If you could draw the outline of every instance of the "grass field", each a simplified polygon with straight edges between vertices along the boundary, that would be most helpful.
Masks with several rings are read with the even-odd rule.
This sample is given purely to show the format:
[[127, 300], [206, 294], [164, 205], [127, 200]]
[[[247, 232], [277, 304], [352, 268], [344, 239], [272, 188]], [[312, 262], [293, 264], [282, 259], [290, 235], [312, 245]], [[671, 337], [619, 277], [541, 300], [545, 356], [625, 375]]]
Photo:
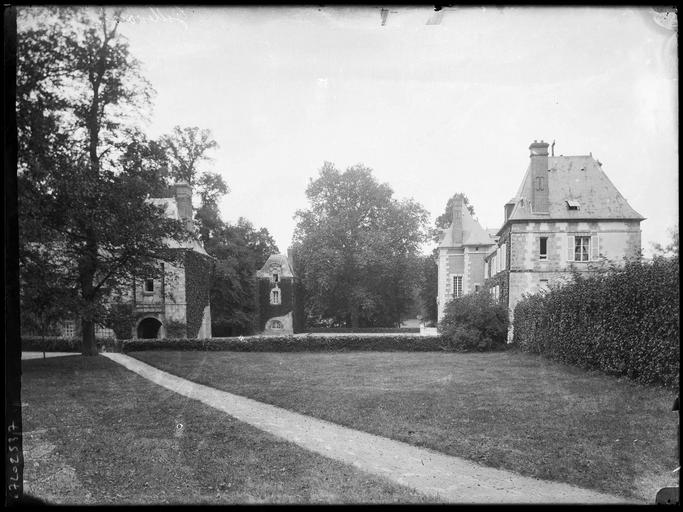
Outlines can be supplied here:
[[535, 356], [514, 352], [476, 354], [372, 352], [294, 353], [183, 352], [161, 351], [129, 354], [154, 366], [194, 381], [336, 423], [479, 462], [484, 465], [652, 502], [658, 488], [678, 483], [671, 471], [679, 465], [675, 456], [677, 415], [670, 410], [675, 393], [658, 388], [650, 388], [551, 362]]
[[154, 385], [103, 357], [93, 358], [69, 356], [23, 361], [22, 391], [25, 465], [24, 472], [25, 492], [52, 503], [68, 504], [287, 503], [387, 503], [426, 502], [426, 498], [408, 489], [302, 449], [233, 419], [223, 413]]

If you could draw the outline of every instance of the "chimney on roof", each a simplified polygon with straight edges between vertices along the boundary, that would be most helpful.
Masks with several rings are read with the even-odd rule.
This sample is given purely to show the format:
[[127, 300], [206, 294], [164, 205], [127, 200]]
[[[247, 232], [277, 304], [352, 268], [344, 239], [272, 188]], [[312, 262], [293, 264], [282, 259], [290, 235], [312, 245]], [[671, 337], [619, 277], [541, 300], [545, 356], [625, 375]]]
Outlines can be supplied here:
[[504, 221], [507, 222], [516, 204], [515, 199], [513, 198], [505, 204], [504, 209]]
[[453, 204], [452, 227], [451, 225], [453, 242], [455, 244], [462, 244], [463, 238], [463, 223], [462, 219], [464, 202], [462, 194], [456, 194], [453, 200]]
[[178, 209], [178, 213], [181, 220], [185, 222], [185, 225], [188, 231], [194, 231], [193, 219], [192, 196], [192, 189], [188, 182], [183, 181], [175, 183], [174, 187], [175, 197]]
[[547, 213], [549, 209], [548, 176], [548, 148], [549, 144], [542, 141], [535, 141], [529, 146], [530, 152], [530, 168], [532, 180], [532, 213]]

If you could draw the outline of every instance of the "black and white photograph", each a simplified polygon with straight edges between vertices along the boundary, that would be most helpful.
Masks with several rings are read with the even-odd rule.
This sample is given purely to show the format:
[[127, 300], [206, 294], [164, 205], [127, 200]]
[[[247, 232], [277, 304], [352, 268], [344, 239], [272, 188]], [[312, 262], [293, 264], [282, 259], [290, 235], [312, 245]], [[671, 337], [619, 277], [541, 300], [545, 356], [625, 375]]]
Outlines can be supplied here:
[[5, 505], [679, 504], [679, 410], [680, 364], [678, 12], [675, 6], [312, 5], [204, 6], [170, 5], [4, 6], [5, 361]]

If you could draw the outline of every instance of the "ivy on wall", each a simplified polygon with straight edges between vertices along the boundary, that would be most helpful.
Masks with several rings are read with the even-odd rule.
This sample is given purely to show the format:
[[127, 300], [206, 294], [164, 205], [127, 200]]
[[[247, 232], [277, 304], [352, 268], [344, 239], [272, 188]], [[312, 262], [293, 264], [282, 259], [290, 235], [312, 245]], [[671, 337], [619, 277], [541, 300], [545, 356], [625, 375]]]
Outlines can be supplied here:
[[210, 304], [210, 298], [211, 278], [213, 270], [213, 260], [209, 257], [198, 253], [194, 251], [186, 251], [184, 259], [186, 308], [186, 317], [187, 323], [186, 336], [194, 337], [198, 334], [202, 321], [204, 312], [204, 308]]
[[176, 320], [166, 320], [165, 324], [166, 338], [177, 339], [187, 338], [187, 324], [184, 322]]
[[[294, 310], [295, 299], [294, 298], [294, 280], [291, 278], [282, 278], [278, 284], [281, 291], [281, 304], [277, 305], [270, 304], [270, 293], [273, 287], [269, 278], [258, 278], [258, 313], [257, 330], [264, 331], [266, 322], [269, 318], [283, 316]], [[297, 325], [295, 319], [295, 326]]]

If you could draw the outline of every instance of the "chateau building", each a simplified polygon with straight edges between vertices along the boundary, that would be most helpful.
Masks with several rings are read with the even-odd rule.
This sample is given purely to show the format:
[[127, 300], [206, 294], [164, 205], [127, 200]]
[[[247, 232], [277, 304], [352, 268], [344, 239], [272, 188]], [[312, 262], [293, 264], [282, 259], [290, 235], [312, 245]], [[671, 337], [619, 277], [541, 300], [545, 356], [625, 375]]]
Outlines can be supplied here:
[[[166, 241], [167, 248], [178, 253], [179, 265], [161, 261], [162, 274], [159, 278], [145, 277], [134, 280], [132, 292], [127, 299], [132, 301], [135, 324], [133, 338], [211, 338], [210, 291], [210, 283], [213, 261], [199, 241], [192, 239], [181, 243], [171, 240]], [[171, 188], [172, 197], [148, 199], [151, 203], [165, 208], [165, 216], [184, 221], [187, 231], [194, 231], [192, 201], [192, 189], [187, 182], [179, 182]]]
[[[206, 338], [211, 337], [210, 290], [213, 257], [209, 256], [200, 242], [194, 239], [180, 243], [173, 240], [165, 240], [166, 249], [176, 253], [176, 263], [158, 261], [161, 276], [141, 276], [133, 280], [130, 286], [124, 286], [116, 292], [115, 302], [131, 308], [133, 328], [128, 332], [128, 321], [118, 329], [106, 328], [100, 324], [95, 326], [95, 338], [114, 338], [118, 336], [126, 338]], [[164, 208], [167, 217], [184, 221], [187, 230], [194, 232], [191, 186], [184, 181], [168, 188], [164, 197], [147, 199], [150, 203]], [[66, 338], [80, 337], [80, 323], [72, 318], [61, 320], [54, 333], [41, 333], [23, 332], [24, 335], [56, 334]]]
[[530, 146], [530, 162], [516, 195], [505, 204], [503, 225], [496, 234], [498, 240], [485, 257], [486, 287], [502, 303], [508, 307], [512, 319], [514, 308], [525, 293], [533, 293], [554, 284], [571, 280], [573, 272], [591, 272], [610, 264], [623, 264], [625, 260], [641, 258], [641, 237], [640, 222], [645, 219], [630, 206], [603, 171], [601, 162], [590, 155], [565, 156], [548, 155], [548, 143], [535, 141]]
[[258, 311], [256, 325], [256, 331], [265, 334], [292, 334], [303, 331], [303, 307], [300, 283], [294, 272], [291, 259], [282, 254], [275, 254], [270, 256], [261, 269], [256, 272], [258, 298], [257, 299]]
[[486, 255], [495, 245], [495, 241], [490, 232], [482, 228], [480, 224], [472, 217], [464, 203], [463, 195], [457, 194], [453, 203], [453, 219], [450, 227], [443, 230], [438, 248], [438, 293], [437, 297], [438, 321], [442, 320], [446, 304], [453, 299], [478, 290], [484, 286], [485, 278], [485, 270], [484, 259]]

